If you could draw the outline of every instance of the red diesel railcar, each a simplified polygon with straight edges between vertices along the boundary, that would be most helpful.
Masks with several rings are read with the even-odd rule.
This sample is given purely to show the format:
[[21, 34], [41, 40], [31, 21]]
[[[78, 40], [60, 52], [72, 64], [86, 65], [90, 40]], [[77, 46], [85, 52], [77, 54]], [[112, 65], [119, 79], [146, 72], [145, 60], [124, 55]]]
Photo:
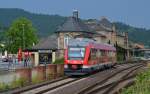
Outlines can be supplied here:
[[75, 40], [70, 40], [67, 49], [65, 51], [64, 64], [65, 74], [68, 75], [80, 75], [90, 73], [97, 70], [107, 67], [109, 67], [113, 66], [116, 62], [116, 49], [112, 45], [106, 44], [97, 43], [94, 41], [86, 39], [73, 39]]

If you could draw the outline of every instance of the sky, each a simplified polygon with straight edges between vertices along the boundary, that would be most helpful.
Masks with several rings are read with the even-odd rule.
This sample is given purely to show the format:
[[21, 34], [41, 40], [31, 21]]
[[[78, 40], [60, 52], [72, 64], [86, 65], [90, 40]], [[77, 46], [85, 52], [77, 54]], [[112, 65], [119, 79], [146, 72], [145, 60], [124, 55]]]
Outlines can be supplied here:
[[150, 0], [0, 0], [0, 8], [20, 8], [30, 12], [36, 13], [49, 14], [58, 14], [64, 16], [70, 16], [72, 15], [72, 11], [75, 9], [79, 11], [79, 17], [84, 19], [88, 19], [93, 18], [99, 19], [103, 16], [107, 17], [110, 21], [118, 21], [123, 22], [130, 25], [134, 26], [139, 27], [150, 29]]

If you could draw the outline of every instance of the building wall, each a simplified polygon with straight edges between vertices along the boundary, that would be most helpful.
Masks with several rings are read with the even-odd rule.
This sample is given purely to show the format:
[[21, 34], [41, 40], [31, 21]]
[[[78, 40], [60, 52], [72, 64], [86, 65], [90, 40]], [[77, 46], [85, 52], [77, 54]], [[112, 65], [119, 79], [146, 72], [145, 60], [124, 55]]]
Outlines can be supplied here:
[[[107, 37], [100, 36], [98, 37], [93, 38], [98, 42], [101, 43], [107, 43], [107, 39], [108, 41]], [[94, 32], [98, 32], [103, 35], [107, 35], [107, 32], [103, 31], [96, 31]]]
[[60, 49], [59, 52], [59, 57], [57, 58], [63, 58], [64, 54], [64, 49], [66, 48], [65, 45], [65, 37], [66, 35], [70, 37], [68, 38], [73, 38], [78, 35], [83, 34], [80, 32], [59, 32], [58, 35], [58, 45], [59, 45], [58, 49]]
[[[125, 36], [120, 35], [122, 36], [118, 36], [116, 31], [111, 31], [113, 32], [109, 31], [97, 31], [95, 32], [99, 32], [105, 35], [106, 37], [107, 38], [100, 37], [98, 38], [94, 38], [99, 42], [104, 43], [108, 43], [110, 40], [110, 44], [115, 45], [117, 41], [117, 44], [121, 46], [126, 47], [126, 43]], [[123, 34], [124, 34], [124, 33], [123, 32]]]
[[117, 36], [117, 44], [121, 46], [125, 47], [125, 41], [124, 37], [120, 36]]
[[100, 36], [98, 37], [93, 38], [99, 43], [107, 43], [107, 38], [105, 37]]
[[65, 42], [64, 44], [65, 40], [64, 39], [66, 35], [70, 38], [74, 38], [76, 35], [83, 34], [80, 32], [62, 32], [58, 33], [58, 40], [59, 48], [57, 49], [65, 49], [65, 44], [64, 46]]
[[99, 43], [102, 43], [102, 41], [101, 37], [95, 37], [94, 40], [95, 40]]
[[[104, 31], [105, 30], [101, 31], [96, 31], [94, 32], [99, 32], [107, 37], [98, 36], [93, 38], [98, 42], [101, 43], [109, 43], [110, 41], [110, 44], [115, 45], [116, 45], [117, 42], [118, 46], [120, 46], [124, 48], [127, 48], [127, 42], [126, 38], [128, 35], [125, 36], [125, 34], [126, 33], [122, 33], [120, 34], [124, 34], [122, 37], [122, 35], [118, 35], [115, 29], [112, 30], [114, 31], [106, 31], [108, 30]], [[58, 49], [62, 49], [59, 51], [59, 57], [63, 57], [64, 55], [64, 50], [65, 48], [64, 43], [64, 39], [65, 35], [67, 35], [71, 38], [75, 37], [77, 35], [83, 34], [83, 31], [82, 33], [80, 32], [59, 32], [58, 35], [58, 45], [59, 45]]]

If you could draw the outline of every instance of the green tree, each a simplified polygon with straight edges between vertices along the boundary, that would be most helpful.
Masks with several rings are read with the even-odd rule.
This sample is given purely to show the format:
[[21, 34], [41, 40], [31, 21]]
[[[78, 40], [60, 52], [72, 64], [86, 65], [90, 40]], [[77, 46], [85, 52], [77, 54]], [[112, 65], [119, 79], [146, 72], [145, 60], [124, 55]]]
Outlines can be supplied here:
[[18, 48], [26, 49], [27, 48], [31, 48], [33, 46], [33, 42], [34, 44], [37, 43], [37, 39], [38, 41], [35, 28], [33, 26], [31, 21], [23, 17], [20, 18], [16, 19], [11, 25], [7, 32], [7, 46], [6, 46], [8, 51], [11, 53], [16, 53], [18, 50]]

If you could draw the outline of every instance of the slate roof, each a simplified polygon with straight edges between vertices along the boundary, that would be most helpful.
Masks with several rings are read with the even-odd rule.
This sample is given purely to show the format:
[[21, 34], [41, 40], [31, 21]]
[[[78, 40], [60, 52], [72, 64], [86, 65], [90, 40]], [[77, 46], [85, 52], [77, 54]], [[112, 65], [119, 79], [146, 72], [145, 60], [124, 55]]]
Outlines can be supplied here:
[[107, 31], [112, 32], [113, 30], [112, 29], [113, 25], [106, 17], [102, 17], [101, 20], [91, 19], [86, 22], [86, 23], [89, 27], [90, 28], [94, 31]]
[[40, 42], [36, 45], [31, 48], [33, 49], [46, 49], [44, 50], [49, 49], [57, 49], [57, 36], [55, 35], [50, 35], [52, 36], [48, 36], [47, 38], [40, 40]]
[[100, 21], [99, 22], [100, 25], [110, 29], [112, 29], [112, 24], [106, 17], [102, 17]]
[[106, 31], [106, 28], [97, 23], [87, 23], [88, 26], [91, 30], [96, 31]]
[[74, 38], [81, 38], [79, 37], [83, 38], [81, 37], [88, 38], [101, 37], [105, 37], [107, 36], [99, 32], [95, 32], [93, 33], [84, 33], [74, 36]]
[[68, 17], [68, 18], [64, 24], [57, 29], [57, 32], [87, 32], [91, 31], [87, 25], [83, 22], [82, 23], [81, 19], [73, 17]]
[[107, 18], [103, 17], [102, 18], [101, 20], [95, 20], [87, 22], [86, 23], [91, 30], [94, 31], [107, 31], [112, 32], [113, 31], [112, 28], [113, 25], [112, 24]]

